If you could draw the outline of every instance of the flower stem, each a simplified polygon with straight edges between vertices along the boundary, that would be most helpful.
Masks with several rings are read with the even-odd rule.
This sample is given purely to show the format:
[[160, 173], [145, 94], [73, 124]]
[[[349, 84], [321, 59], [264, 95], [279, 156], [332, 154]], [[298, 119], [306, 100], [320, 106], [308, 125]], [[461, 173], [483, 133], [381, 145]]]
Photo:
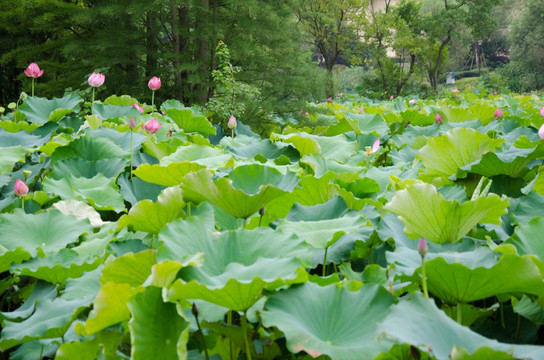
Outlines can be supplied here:
[[22, 207], [23, 213], [25, 209], [24, 208], [25, 201], [24, 197], [21, 197], [22, 203]]
[[461, 304], [459, 301], [457, 304], [457, 322], [462, 325], [462, 315]]
[[94, 103], [95, 95], [95, 89], [93, 86], [92, 93], [92, 99], [91, 103]]
[[133, 132], [131, 129], [130, 138], [130, 179], [132, 182], [133, 176]]
[[429, 299], [429, 295], [428, 294], [426, 278], [425, 269], [425, 259], [423, 255], [422, 258], [422, 286], [424, 295], [426, 299]]
[[326, 248], [325, 249], [323, 261], [322, 270], [322, 276], [325, 277], [326, 275], [326, 264], [328, 249], [328, 247]]
[[156, 91], [152, 90], [152, 108], [154, 108], [154, 92]]
[[241, 324], [244, 340], [246, 351], [246, 358], [247, 360], [251, 360], [251, 353], [250, 349], [249, 344], [247, 333], [247, 318], [246, 313], [245, 311], [241, 318]]
[[32, 97], [34, 97], [34, 88], [35, 84], [34, 83], [35, 79], [33, 77], [32, 79]]
[[232, 147], [234, 144], [234, 129], [232, 129]]

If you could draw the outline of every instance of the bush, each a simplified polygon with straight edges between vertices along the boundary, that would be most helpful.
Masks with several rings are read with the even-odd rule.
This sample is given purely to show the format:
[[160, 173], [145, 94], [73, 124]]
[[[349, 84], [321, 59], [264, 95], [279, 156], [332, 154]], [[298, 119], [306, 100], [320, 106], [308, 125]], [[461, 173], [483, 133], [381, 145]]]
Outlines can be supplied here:
[[506, 86], [513, 92], [528, 92], [537, 89], [544, 88], [544, 80], [539, 72], [535, 69], [526, 68], [525, 64], [520, 61], [513, 61], [508, 64], [496, 70], [499, 75], [503, 78]]

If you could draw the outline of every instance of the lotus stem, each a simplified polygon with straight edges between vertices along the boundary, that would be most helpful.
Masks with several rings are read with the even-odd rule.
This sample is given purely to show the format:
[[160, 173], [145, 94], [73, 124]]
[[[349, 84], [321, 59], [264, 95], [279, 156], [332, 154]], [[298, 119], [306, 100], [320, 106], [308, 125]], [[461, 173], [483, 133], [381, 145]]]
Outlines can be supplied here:
[[499, 299], [500, 311], [500, 316], [501, 326], [504, 328], [506, 328], [505, 324], [504, 313], [504, 309], [503, 304]]
[[462, 325], [462, 313], [461, 304], [459, 301], [457, 304], [457, 322]]
[[203, 332], [198, 318], [198, 310], [195, 311], [196, 307], [196, 305], [197, 304], [193, 303], [193, 310], [192, 312], [195, 318], [199, 334], [200, 334], [202, 340], [203, 348], [204, 346], [205, 359], [208, 360], [209, 360], [209, 356]]
[[426, 299], [429, 299], [429, 295], [428, 294], [426, 278], [425, 267], [425, 258], [426, 257], [422, 256], [422, 286], [424, 295]]
[[[229, 347], [230, 359], [233, 360], [234, 360], [233, 349], [232, 339], [229, 338]], [[227, 313], [227, 323], [228, 325], [232, 325], [232, 311], [229, 310]]]
[[35, 79], [33, 77], [32, 79], [32, 97], [34, 97], [34, 88], [35, 84], [34, 83]]
[[189, 201], [187, 204], [187, 217], [189, 218], [191, 215], [191, 204]]
[[22, 207], [23, 213], [25, 209], [24, 208], [25, 201], [24, 197], [21, 197], [22, 203]]
[[251, 354], [248, 337], [247, 332], [247, 315], [245, 311], [241, 319], [241, 324], [244, 340], [246, 351], [246, 358], [247, 360], [251, 360], [252, 359]]
[[131, 129], [130, 138], [130, 179], [132, 182], [133, 176], [133, 132]]
[[153, 109], [154, 107], [154, 92], [156, 91], [152, 90], [152, 105], [151, 103], [152, 107]]
[[322, 276], [325, 277], [326, 275], [326, 264], [328, 249], [328, 247], [326, 248], [325, 249], [323, 261], [322, 270]]
[[92, 93], [92, 99], [91, 104], [94, 103], [95, 95], [95, 89], [93, 86]]
[[234, 129], [232, 129], [232, 146], [234, 146]]
[[43, 344], [41, 344], [39, 358], [37, 359], [42, 360], [43, 356]]

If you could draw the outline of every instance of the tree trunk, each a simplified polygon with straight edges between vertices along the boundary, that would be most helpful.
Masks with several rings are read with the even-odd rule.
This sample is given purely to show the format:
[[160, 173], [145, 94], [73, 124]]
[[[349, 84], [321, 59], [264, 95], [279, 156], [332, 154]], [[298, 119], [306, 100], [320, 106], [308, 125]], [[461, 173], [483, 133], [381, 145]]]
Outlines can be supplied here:
[[196, 91], [200, 104], [205, 104], [208, 99], [208, 85], [210, 76], [209, 51], [209, 38], [207, 34], [209, 33], [209, 24], [208, 20], [209, 16], [209, 0], [201, 0], [201, 15], [197, 21], [197, 32], [200, 36], [198, 48], [199, 57], [201, 64], [199, 68], [200, 83], [197, 84]]
[[174, 0], [171, 4], [171, 15], [172, 37], [173, 44], [172, 48], [174, 59], [173, 57], [174, 77], [174, 82], [176, 94], [176, 98], [180, 101], [183, 101], [183, 89], [182, 78], [180, 68], [181, 46], [181, 40], [179, 32], [179, 15], [178, 13], [179, 9]]
[[156, 14], [151, 11], [146, 14], [146, 61], [145, 74], [147, 78], [149, 78], [156, 75], [157, 69], [157, 45], [155, 29], [156, 29]]
[[447, 36], [442, 42], [439, 49], [438, 54], [437, 60], [433, 69], [432, 70], [432, 75], [431, 84], [433, 87], [435, 91], [437, 91], [438, 81], [438, 75], [440, 66], [442, 61], [443, 53], [444, 49], [450, 41], [451, 40], [451, 36], [452, 28], [449, 28], [447, 32]]
[[[218, 4], [218, 0], [212, 0], [212, 6], [213, 10], [212, 17], [212, 39], [210, 59], [210, 73], [216, 69], [216, 57], [217, 35], [217, 29], [216, 22], [217, 24]], [[214, 94], [214, 88], [215, 90], [214, 84], [210, 81], [208, 88], [208, 99], [212, 98]]]

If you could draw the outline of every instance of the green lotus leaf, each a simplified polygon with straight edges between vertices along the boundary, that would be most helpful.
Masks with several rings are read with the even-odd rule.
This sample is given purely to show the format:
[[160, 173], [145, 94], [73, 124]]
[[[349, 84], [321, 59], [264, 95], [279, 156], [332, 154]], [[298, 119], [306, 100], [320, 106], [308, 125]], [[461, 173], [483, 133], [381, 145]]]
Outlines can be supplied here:
[[124, 199], [132, 205], [134, 205], [138, 202], [146, 199], [153, 200], [157, 199], [159, 195], [165, 188], [165, 186], [155, 184], [142, 180], [138, 177], [134, 177], [130, 180], [130, 173], [123, 173], [117, 178], [117, 182], [120, 188], [120, 192]]
[[199, 170], [205, 168], [205, 166], [200, 164], [188, 161], [184, 161], [182, 162], [175, 162], [171, 163], [166, 166], [145, 164], [140, 165], [137, 169], [133, 171], [133, 174], [145, 181], [151, 183], [166, 186], [175, 186], [180, 184], [184, 176], [190, 172]]
[[187, 346], [189, 326], [189, 322], [177, 313], [176, 304], [163, 302], [160, 288], [151, 287], [130, 299], [128, 304], [132, 317], [129, 322], [129, 326], [131, 337], [131, 358], [136, 359], [182, 359], [187, 357]]
[[211, 169], [216, 169], [225, 166], [227, 162], [231, 159], [231, 155], [225, 154], [221, 149], [208, 146], [191, 144], [187, 146], [180, 146], [175, 152], [170, 155], [163, 157], [160, 162], [160, 166], [167, 166], [172, 163], [177, 163], [186, 161], [190, 161], [207, 167]]
[[100, 332], [91, 340], [85, 339], [87, 341], [82, 341], [66, 342], [59, 347], [56, 354], [52, 354], [56, 360], [71, 360], [75, 359], [82, 360], [94, 360], [102, 357], [114, 359], [117, 357], [116, 353], [124, 334], [116, 330], [105, 330]]
[[372, 134], [379, 136], [386, 134], [389, 129], [387, 124], [379, 114], [367, 114], [369, 113], [362, 114], [346, 113], [341, 116], [337, 125], [329, 127], [327, 132], [327, 136], [335, 136], [350, 131], [354, 131], [356, 135], [367, 134]]
[[[495, 260], [496, 254], [487, 248], [477, 248], [476, 250], [467, 252], [435, 253], [429, 253], [425, 263], [428, 291], [448, 304], [466, 303], [503, 294], [521, 294], [544, 295], [544, 286], [541, 273], [537, 265], [531, 257], [506, 254]], [[417, 283], [422, 283], [419, 275], [421, 264], [421, 258], [416, 250], [403, 247], [398, 247], [394, 253], [387, 253], [388, 262], [397, 264], [397, 270], [406, 275], [402, 279], [410, 280]]]
[[[246, 219], [267, 205], [270, 201], [283, 195], [285, 191], [271, 184], [262, 184], [249, 182], [253, 191], [258, 185], [258, 192], [252, 195], [247, 194], [245, 191], [234, 188], [234, 181], [227, 178], [221, 178], [213, 181], [211, 173], [206, 169], [201, 170], [187, 174], [183, 179], [181, 186], [184, 198], [186, 202], [200, 203], [204, 201], [209, 201], [233, 216]], [[281, 186], [291, 186], [293, 182], [292, 177], [288, 177], [289, 181], [283, 183], [281, 176], [277, 176], [272, 169], [266, 172], [271, 173], [274, 181], [280, 182]], [[255, 174], [262, 179], [266, 179], [268, 177], [258, 175], [261, 170], [264, 175], [264, 167], [252, 167]], [[241, 185], [246, 185], [249, 183], [242, 179], [238, 178]]]
[[[413, 293], [410, 299], [402, 301], [393, 306], [387, 317], [378, 327], [378, 332], [389, 338], [401, 343], [407, 343], [426, 351], [432, 350], [432, 355], [438, 359], [450, 359], [450, 354], [455, 346], [464, 348], [470, 353], [476, 353], [479, 348], [487, 347], [495, 350], [513, 354], [515, 358], [531, 359], [535, 360], [540, 359], [543, 350], [543, 346], [505, 344], [487, 338], [454, 321], [436, 306], [434, 301], [425, 299], [420, 293]], [[479, 353], [483, 354], [488, 352], [482, 349]]]
[[0, 338], [0, 350], [6, 350], [20, 344], [39, 339], [60, 338], [66, 333], [72, 322], [87, 306], [86, 302], [79, 300], [69, 301], [61, 299], [56, 299], [52, 300], [46, 299], [42, 299], [37, 302], [36, 308], [33, 314], [25, 320], [21, 322], [4, 321], [2, 332]]
[[294, 234], [311, 245], [315, 248], [327, 248], [344, 235], [348, 233], [355, 233], [367, 223], [363, 216], [352, 216], [346, 215], [341, 218], [315, 221], [292, 221], [284, 220], [278, 225], [277, 229], [286, 233]]
[[479, 120], [483, 125], [487, 125], [492, 121], [494, 117], [494, 112], [498, 109], [484, 101], [479, 101], [475, 104], [471, 105], [468, 109], [473, 114], [473, 118]]
[[442, 106], [441, 109], [442, 113], [445, 115], [445, 119], [449, 122], [464, 122], [470, 120], [474, 120], [475, 116], [468, 110], [463, 108], [448, 106]]
[[400, 220], [405, 226], [405, 233], [412, 238], [424, 236], [428, 241], [436, 242], [440, 244], [448, 242], [452, 243], [458, 241], [479, 223], [501, 224], [501, 216], [507, 213], [509, 203], [508, 199], [502, 199], [496, 195], [492, 194], [486, 197], [479, 197], [475, 200], [465, 202], [461, 204], [456, 201], [445, 200], [442, 194], [437, 193], [436, 188], [430, 184], [423, 183], [411, 185], [402, 190], [396, 192], [393, 198], [384, 208], [398, 215]]
[[449, 178], [451, 176], [456, 174], [459, 169], [476, 161], [482, 158], [484, 154], [501, 145], [502, 139], [491, 139], [486, 135], [470, 128], [454, 128], [443, 135], [439, 137], [430, 138], [425, 146], [418, 153], [417, 158], [421, 160], [426, 170], [422, 177], [432, 179], [439, 177]]
[[379, 340], [376, 331], [377, 327], [386, 317], [389, 309], [394, 302], [394, 297], [383, 288], [375, 285], [365, 285], [357, 291], [350, 291], [336, 285], [331, 285], [323, 287], [312, 283], [307, 283], [272, 295], [265, 305], [265, 310], [261, 313], [263, 324], [267, 327], [275, 326], [285, 334], [289, 350], [293, 352], [305, 351], [315, 358], [323, 354], [333, 359], [351, 359], [356, 360], [373, 359], [380, 353], [388, 350], [392, 345], [389, 341]]
[[39, 147], [43, 145], [49, 141], [50, 135], [42, 136], [29, 134], [27, 131], [23, 130], [14, 133], [10, 132], [0, 129], [0, 148], [6, 148], [20, 146], [26, 149], [31, 149], [35, 147]]
[[163, 227], [168, 223], [180, 217], [186, 217], [183, 210], [185, 206], [184, 197], [179, 187], [171, 187], [164, 190], [162, 194], [158, 196], [157, 203], [150, 200], [143, 200], [135, 204], [130, 210], [128, 214], [121, 217], [118, 222], [118, 229], [129, 226], [136, 231], [142, 231], [154, 234], [160, 232]]
[[74, 177], [70, 174], [59, 180], [55, 180], [47, 177], [43, 182], [44, 191], [59, 196], [64, 200], [83, 200], [98, 210], [112, 210], [116, 212], [120, 212], [125, 209], [124, 201], [114, 180], [99, 173], [92, 178], [78, 177]]
[[116, 258], [104, 266], [100, 280], [101, 284], [104, 285], [110, 282], [121, 284], [128, 284], [132, 287], [136, 287], [143, 284], [147, 278], [151, 275], [151, 268], [156, 263], [155, 258], [155, 250], [148, 250], [136, 253], [128, 253]]
[[87, 320], [84, 324], [77, 324], [75, 329], [77, 333], [85, 336], [89, 336], [98, 332], [110, 326], [130, 319], [130, 312], [127, 306], [127, 302], [135, 295], [146, 290], [142, 287], [132, 288], [129, 284], [123, 283], [121, 284], [110, 282], [101, 286], [100, 290], [94, 300], [93, 310], [91, 311]]
[[196, 116], [192, 108], [179, 109], [171, 108], [166, 110], [166, 113], [178, 126], [181, 130], [182, 128], [185, 133], [190, 133], [197, 132], [201, 134], [206, 137], [210, 135], [216, 135], [216, 130], [214, 126], [207, 120], [205, 116], [201, 115]]
[[31, 124], [27, 122], [21, 121], [23, 122], [17, 122], [5, 120], [1, 120], [3, 121], [0, 121], [0, 128], [12, 133], [16, 133], [22, 130], [24, 130], [29, 133], [36, 129], [40, 127], [40, 125], [35, 123]]
[[33, 257], [26, 249], [22, 247], [18, 247], [12, 250], [8, 250], [3, 247], [0, 242], [0, 272], [8, 271], [12, 263], [20, 263]]
[[295, 134], [284, 135], [278, 134], [271, 134], [271, 140], [274, 141], [280, 140], [284, 143], [288, 144], [292, 144], [298, 151], [301, 156], [312, 154], [321, 154], [321, 148], [318, 142], [314, 139], [308, 136], [304, 133], [299, 133]]
[[81, 201], [75, 200], [62, 200], [64, 201], [59, 201], [53, 204], [53, 207], [58, 210], [65, 215], [71, 215], [75, 217], [79, 220], [88, 219], [92, 226], [96, 228], [100, 227], [106, 223], [101, 218], [99, 213], [91, 206]]
[[166, 297], [170, 301], [184, 299], [200, 299], [238, 311], [246, 311], [262, 296], [263, 289], [272, 290], [288, 284], [303, 282], [308, 278], [301, 262], [309, 263], [310, 249], [294, 236], [266, 228], [251, 230], [243, 229], [216, 234], [212, 231], [214, 226], [212, 209], [208, 204], [200, 214], [185, 220], [180, 220], [170, 223], [158, 236], [163, 243], [157, 254], [158, 259], [178, 259], [202, 253], [204, 254], [204, 263], [201, 267], [189, 266], [180, 269], [177, 280], [169, 287]]
[[92, 113], [97, 116], [103, 120], [114, 119], [125, 116], [129, 117], [132, 116], [140, 116], [141, 114], [136, 108], [131, 106], [115, 105], [107, 105], [95, 102], [92, 106]]
[[513, 296], [511, 299], [512, 305], [515, 312], [519, 314], [528, 319], [537, 326], [541, 326], [544, 325], [544, 311], [543, 302], [544, 298], [540, 297], [536, 300], [532, 300], [529, 296], [523, 295], [519, 300]]
[[19, 322], [31, 316], [35, 309], [37, 302], [44, 299], [53, 300], [57, 295], [57, 286], [43, 281], [37, 281], [30, 295], [20, 307], [15, 310], [8, 312], [0, 312], [0, 319], [2, 322], [5, 318], [10, 321]]
[[[125, 153], [130, 154], [131, 149], [130, 140], [131, 131], [120, 132], [115, 129], [112, 129], [103, 127], [96, 130], [90, 130], [86, 133], [93, 138], [102, 138], [111, 140], [114, 144], [122, 148]], [[132, 132], [132, 152], [137, 153], [146, 138], [143, 134], [136, 132]]]
[[415, 110], [407, 110], [401, 113], [403, 120], [405, 124], [409, 122], [411, 126], [423, 126], [427, 127], [427, 126], [435, 124], [435, 114], [429, 114]]
[[36, 123], [42, 125], [49, 121], [57, 121], [67, 114], [79, 111], [79, 103], [84, 100], [75, 94], [74, 93], [70, 93], [61, 98], [54, 98], [51, 100], [45, 98], [33, 97], [27, 99], [23, 105], [18, 110], [26, 116], [26, 120], [32, 123]]
[[84, 272], [91, 271], [97, 268], [102, 262], [101, 258], [87, 259], [79, 256], [78, 252], [68, 249], [63, 249], [44, 258], [34, 258], [21, 264], [15, 264], [11, 266], [10, 272], [16, 275], [29, 276], [52, 283], [58, 283], [64, 285], [67, 279], [80, 277]]
[[238, 166], [229, 173], [228, 177], [232, 182], [233, 188], [242, 190], [246, 193], [252, 195], [257, 194], [260, 190], [261, 186], [272, 185], [286, 192], [291, 192], [298, 183], [298, 177], [292, 172], [283, 173], [276, 169], [271, 167], [253, 164], [255, 165], [248, 165]]
[[14, 146], [12, 147], [2, 147], [0, 150], [0, 174], [11, 173], [15, 163], [20, 161], [24, 161], [25, 155], [25, 151], [22, 146]]
[[46, 211], [35, 215], [31, 214], [26, 214], [18, 209], [14, 213], [8, 214], [0, 214], [0, 249], [3, 253], [10, 250], [14, 250], [21, 248], [32, 256], [36, 256], [39, 252], [47, 254], [52, 254], [72, 243], [77, 242], [80, 235], [92, 232], [92, 228], [88, 221], [79, 221], [72, 216], [67, 216], [56, 210]]
[[290, 159], [297, 160], [299, 157], [299, 155], [295, 149], [291, 146], [278, 147], [277, 145], [272, 143], [269, 139], [261, 140], [257, 141], [253, 138], [250, 139], [253, 139], [244, 146], [238, 146], [234, 148], [230, 148], [229, 151], [234, 154], [244, 159], [252, 158], [260, 154], [266, 159], [278, 159], [283, 155]]
[[535, 255], [542, 261], [544, 261], [544, 238], [541, 236], [544, 232], [544, 218], [540, 217], [536, 217], [526, 224], [521, 224], [516, 227], [514, 237], [505, 242], [507, 244], [512, 244], [516, 247], [519, 254], [522, 255]]
[[100, 289], [101, 285], [99, 280], [103, 266], [104, 265], [100, 265], [95, 270], [86, 272], [79, 277], [67, 279], [64, 289], [61, 292], [60, 298], [67, 300], [86, 300], [89, 304], [93, 302]]
[[340, 218], [346, 214], [349, 210], [347, 207], [346, 203], [340, 196], [335, 196], [325, 203], [305, 206], [298, 203], [295, 203], [291, 209], [286, 219], [293, 222], [300, 221], [315, 221], [335, 219]]
[[104, 106], [105, 105], [117, 105], [130, 106], [134, 104], [139, 104], [138, 100], [128, 95], [123, 95], [119, 96], [115, 95], [111, 95], [103, 101]]

